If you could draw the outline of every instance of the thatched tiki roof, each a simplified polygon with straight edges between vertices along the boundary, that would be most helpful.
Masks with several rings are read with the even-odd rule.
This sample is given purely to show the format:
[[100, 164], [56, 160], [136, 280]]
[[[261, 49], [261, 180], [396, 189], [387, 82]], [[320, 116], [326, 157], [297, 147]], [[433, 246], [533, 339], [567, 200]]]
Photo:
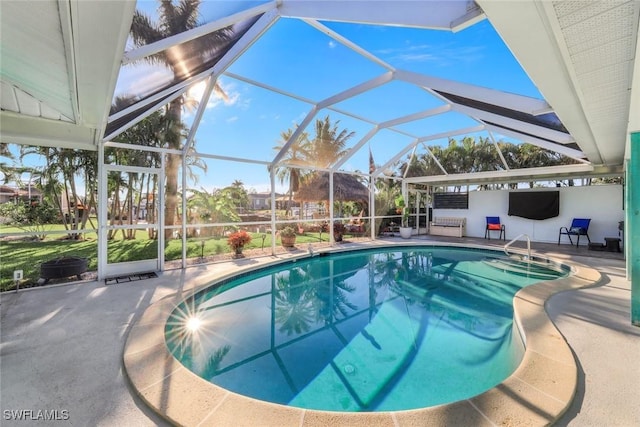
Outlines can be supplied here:
[[[358, 201], [368, 204], [369, 200], [369, 188], [357, 179], [359, 178], [353, 175], [336, 173], [333, 178], [334, 190], [334, 201]], [[294, 197], [296, 201], [329, 201], [329, 172], [315, 172], [306, 178], [300, 184], [300, 186]]]

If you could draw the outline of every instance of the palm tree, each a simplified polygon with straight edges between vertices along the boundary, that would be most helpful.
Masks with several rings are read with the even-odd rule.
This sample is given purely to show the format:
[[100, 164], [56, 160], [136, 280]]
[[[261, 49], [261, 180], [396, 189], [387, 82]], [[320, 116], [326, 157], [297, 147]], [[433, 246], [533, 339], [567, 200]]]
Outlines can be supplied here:
[[240, 180], [235, 179], [230, 186], [226, 187], [222, 190], [226, 190], [238, 208], [245, 209], [249, 203], [249, 198], [248, 193], [244, 186], [244, 183]]
[[310, 161], [312, 161], [314, 166], [323, 167], [329, 167], [347, 153], [347, 143], [356, 133], [345, 129], [340, 130], [338, 126], [341, 121], [337, 120], [332, 125], [329, 114], [323, 119], [317, 119], [315, 123], [315, 137], [311, 140], [310, 147]]
[[315, 321], [313, 304], [311, 303], [310, 282], [304, 269], [299, 267], [291, 269], [287, 274], [281, 274], [276, 277], [276, 289], [274, 290], [276, 303], [275, 312], [276, 323], [280, 326], [279, 331], [285, 333], [289, 336], [296, 335], [309, 331], [310, 327]]
[[[306, 165], [310, 156], [308, 134], [304, 131], [295, 142], [290, 147], [287, 153], [283, 158], [282, 163], [293, 165]], [[276, 174], [281, 184], [287, 179], [289, 183], [289, 189], [288, 191], [289, 199], [286, 210], [289, 211], [292, 205], [293, 193], [298, 190], [302, 178], [300, 173], [300, 169], [288, 167], [277, 167]], [[295, 129], [288, 129], [285, 131], [281, 132], [281, 138], [278, 144], [274, 148], [278, 153], [294, 133]]]
[[[151, 18], [138, 10], [134, 14], [131, 30], [131, 35], [135, 46], [143, 46], [192, 29], [199, 25], [198, 18], [201, 0], [181, 0], [176, 4], [170, 0], [161, 0], [159, 10], [159, 22], [153, 22]], [[185, 77], [184, 62], [184, 57], [196, 57], [202, 60], [215, 53], [222, 43], [228, 40], [232, 33], [229, 27], [157, 53], [146, 58], [148, 62], [164, 64], [174, 75], [174, 80], [179, 81]], [[175, 154], [167, 154], [166, 170], [165, 226], [175, 225], [178, 189], [178, 173], [180, 165], [180, 156]], [[182, 96], [175, 99], [169, 104], [168, 117], [170, 123], [165, 136], [167, 148], [174, 149], [181, 149], [182, 115], [182, 109], [186, 98]], [[164, 232], [168, 239], [171, 235], [171, 229]], [[222, 92], [216, 82], [215, 90]]]

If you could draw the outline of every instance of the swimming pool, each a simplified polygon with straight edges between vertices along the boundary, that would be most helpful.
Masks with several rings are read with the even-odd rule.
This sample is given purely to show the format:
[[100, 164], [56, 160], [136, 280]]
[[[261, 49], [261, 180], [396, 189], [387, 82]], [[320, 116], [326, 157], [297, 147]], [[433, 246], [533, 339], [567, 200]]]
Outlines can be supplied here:
[[520, 364], [524, 351], [520, 335], [513, 325], [512, 296], [522, 288], [536, 282], [568, 276], [568, 268], [515, 261], [496, 251], [439, 247], [398, 247], [335, 254], [298, 260], [250, 272], [203, 289], [177, 306], [165, 326], [166, 343], [171, 353], [189, 370], [223, 388], [253, 398], [302, 408], [337, 411], [393, 411], [420, 408], [467, 399], [494, 387], [510, 375]]

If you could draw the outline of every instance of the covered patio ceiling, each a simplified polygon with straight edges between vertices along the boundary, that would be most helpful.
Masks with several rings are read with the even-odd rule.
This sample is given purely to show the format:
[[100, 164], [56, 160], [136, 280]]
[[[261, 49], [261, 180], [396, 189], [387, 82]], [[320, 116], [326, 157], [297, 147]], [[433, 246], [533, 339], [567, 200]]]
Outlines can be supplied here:
[[[439, 138], [459, 137], [480, 132], [502, 135], [548, 149], [577, 160], [579, 164], [538, 170], [511, 169], [504, 163], [504, 170], [469, 174], [409, 178], [413, 183], [496, 182], [541, 178], [599, 176], [621, 173], [628, 151], [629, 132], [640, 130], [640, 91], [638, 31], [640, 1], [526, 1], [510, 2], [486, 0], [338, 2], [334, 1], [297, 1], [235, 2], [244, 6], [189, 31], [136, 49], [127, 42], [136, 5], [132, 2], [44, 1], [2, 1], [2, 101], [0, 142], [63, 147], [93, 150], [184, 92], [195, 83], [224, 76], [287, 96], [309, 107], [295, 133], [269, 163], [280, 166], [292, 142], [316, 118], [330, 110], [369, 123], [372, 129], [353, 144], [345, 157], [328, 167], [337, 172], [377, 133], [385, 129], [408, 137], [411, 143], [398, 147], [397, 154], [386, 159], [372, 174], [377, 176], [418, 147]], [[343, 23], [460, 31], [487, 19], [545, 99], [533, 98], [398, 68], [330, 27], [331, 23]], [[281, 19], [298, 19], [376, 66], [381, 72], [317, 100], [233, 72], [230, 67]], [[209, 67], [149, 92], [125, 108], [109, 115], [122, 66], [230, 26], [243, 28]], [[383, 120], [362, 116], [343, 107], [341, 103], [393, 82], [412, 85], [438, 101], [438, 105]], [[452, 112], [468, 117], [474, 125], [418, 134], [401, 129], [401, 125]], [[213, 84], [209, 84], [191, 130], [195, 133]]]

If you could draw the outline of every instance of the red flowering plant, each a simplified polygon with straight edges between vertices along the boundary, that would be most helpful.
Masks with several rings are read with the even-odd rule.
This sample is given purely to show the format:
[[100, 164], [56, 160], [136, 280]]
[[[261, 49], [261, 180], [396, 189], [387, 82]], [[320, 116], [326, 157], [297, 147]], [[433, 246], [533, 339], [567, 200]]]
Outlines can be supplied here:
[[250, 234], [244, 230], [240, 230], [229, 235], [227, 243], [234, 250], [236, 250], [251, 242], [252, 238]]

